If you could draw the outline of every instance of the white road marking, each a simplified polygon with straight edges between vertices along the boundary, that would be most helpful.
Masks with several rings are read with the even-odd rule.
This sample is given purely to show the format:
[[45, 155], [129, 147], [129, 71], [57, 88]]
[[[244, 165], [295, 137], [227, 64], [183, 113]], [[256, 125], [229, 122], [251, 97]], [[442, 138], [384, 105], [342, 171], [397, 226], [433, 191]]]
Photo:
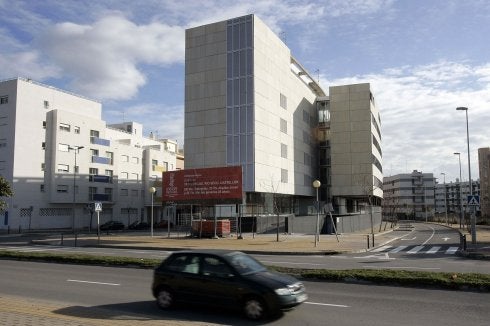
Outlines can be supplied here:
[[415, 238], [417, 237], [412, 237], [414, 238], [408, 239], [403, 238], [400, 240], [405, 241], [409, 241], [417, 239]]
[[458, 251], [459, 247], [450, 247], [450, 248], [446, 250], [445, 254], [453, 254]]
[[438, 252], [441, 247], [439, 246], [435, 246], [433, 247], [425, 253], [430, 254], [434, 254]]
[[306, 304], [317, 305], [326, 306], [339, 307], [344, 308], [348, 308], [351, 307], [346, 305], [332, 304], [323, 303], [309, 302], [303, 302]]
[[441, 238], [446, 242], [451, 238], [447, 237], [443, 237], [445, 238]]
[[410, 269], [429, 270], [439, 270], [442, 268], [432, 267], [422, 267], [404, 266], [391, 267], [389, 266], [363, 266], [363, 268], [382, 269]]
[[397, 253], [407, 248], [409, 246], [399, 246], [396, 248], [391, 250], [390, 253]]
[[114, 283], [96, 282], [92, 281], [76, 280], [68, 279], [67, 282], [87, 283], [90, 284], [108, 285], [113, 286], [120, 286], [120, 284]]
[[431, 229], [432, 229], [432, 233], [430, 237], [424, 242], [423, 241], [422, 245], [426, 245], [433, 237], [435, 234], [435, 229], [431, 226], [428, 227]]
[[415, 254], [419, 251], [425, 247], [423, 246], [417, 246], [413, 248], [406, 253], [410, 254]]

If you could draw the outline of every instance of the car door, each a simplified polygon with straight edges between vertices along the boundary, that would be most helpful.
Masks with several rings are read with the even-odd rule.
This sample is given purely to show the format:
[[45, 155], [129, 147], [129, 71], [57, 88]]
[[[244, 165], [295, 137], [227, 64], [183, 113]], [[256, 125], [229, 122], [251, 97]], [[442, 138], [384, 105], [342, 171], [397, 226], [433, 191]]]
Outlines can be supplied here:
[[210, 255], [203, 255], [201, 259], [201, 290], [207, 301], [220, 306], [227, 306], [236, 305], [238, 301], [238, 294], [242, 292], [240, 282], [240, 278], [228, 264], [228, 263], [218, 256]]

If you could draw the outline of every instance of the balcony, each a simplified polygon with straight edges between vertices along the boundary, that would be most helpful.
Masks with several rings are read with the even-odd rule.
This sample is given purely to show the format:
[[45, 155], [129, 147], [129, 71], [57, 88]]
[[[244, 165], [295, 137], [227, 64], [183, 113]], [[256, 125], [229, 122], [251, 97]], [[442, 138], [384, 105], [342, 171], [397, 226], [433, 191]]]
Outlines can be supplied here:
[[112, 200], [112, 196], [109, 194], [90, 194], [89, 197], [89, 201], [110, 201]]
[[166, 172], [167, 170], [165, 166], [157, 165], [152, 165], [152, 171], [162, 172]]
[[109, 147], [110, 145], [110, 140], [97, 137], [91, 137], [90, 142], [91, 140], [91, 144], [95, 144]]
[[111, 165], [112, 164], [112, 160], [111, 158], [96, 156], [92, 156], [92, 163], [96, 163], [105, 164]]
[[90, 175], [89, 177], [89, 181], [92, 182], [108, 183], [112, 183], [112, 177], [103, 175]]

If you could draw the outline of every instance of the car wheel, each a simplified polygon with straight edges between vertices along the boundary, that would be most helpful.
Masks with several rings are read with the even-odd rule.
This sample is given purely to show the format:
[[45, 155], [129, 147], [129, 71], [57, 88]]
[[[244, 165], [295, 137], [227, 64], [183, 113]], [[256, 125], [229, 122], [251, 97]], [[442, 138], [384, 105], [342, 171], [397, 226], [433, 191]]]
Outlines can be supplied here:
[[248, 319], [255, 320], [259, 320], [263, 318], [266, 314], [266, 308], [265, 304], [263, 300], [257, 297], [249, 297], [245, 299], [243, 308], [244, 310], [245, 315]]
[[174, 303], [174, 295], [172, 291], [167, 288], [163, 288], [158, 291], [156, 298], [157, 302], [157, 305], [162, 309], [168, 309], [172, 307]]

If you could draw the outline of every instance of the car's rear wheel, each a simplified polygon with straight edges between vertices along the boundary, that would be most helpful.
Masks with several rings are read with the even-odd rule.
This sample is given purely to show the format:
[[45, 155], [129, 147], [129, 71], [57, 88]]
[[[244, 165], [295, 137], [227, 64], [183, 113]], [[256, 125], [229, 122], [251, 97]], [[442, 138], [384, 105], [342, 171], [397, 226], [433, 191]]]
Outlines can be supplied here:
[[266, 314], [266, 306], [264, 302], [261, 298], [254, 296], [253, 297], [249, 297], [244, 300], [243, 310], [247, 318], [253, 320], [259, 320], [263, 318]]
[[158, 292], [156, 297], [157, 305], [162, 309], [167, 309], [171, 308], [174, 304], [175, 298], [173, 292], [168, 288], [160, 288]]

